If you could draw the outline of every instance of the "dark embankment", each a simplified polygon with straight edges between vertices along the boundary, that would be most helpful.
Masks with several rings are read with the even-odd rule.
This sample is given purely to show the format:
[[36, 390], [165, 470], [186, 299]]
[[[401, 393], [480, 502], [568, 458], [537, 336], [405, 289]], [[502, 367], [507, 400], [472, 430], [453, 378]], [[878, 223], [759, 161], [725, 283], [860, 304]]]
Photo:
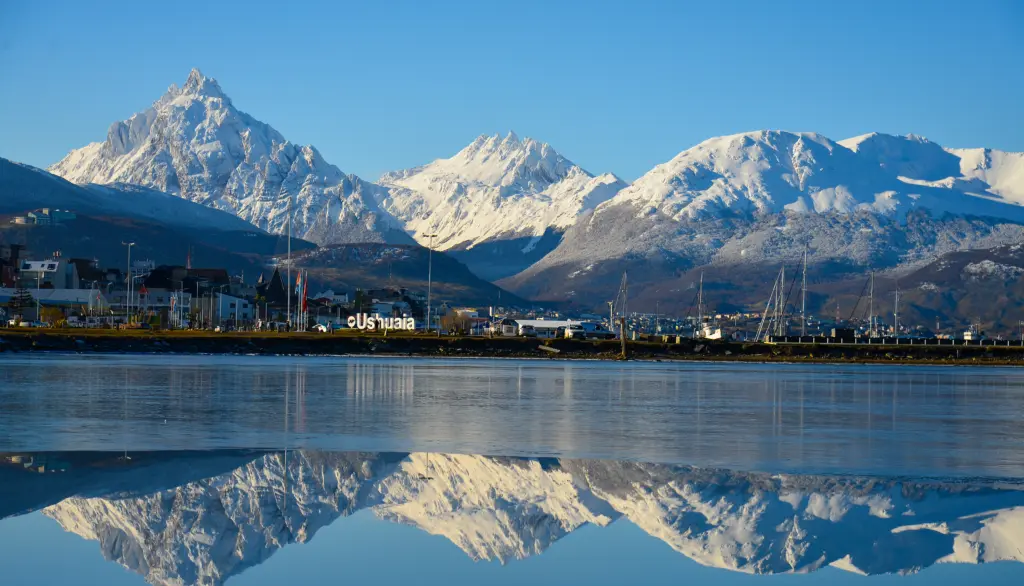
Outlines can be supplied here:
[[[0, 352], [158, 353], [289, 355], [380, 355], [576, 359], [620, 359], [620, 343], [616, 341], [542, 340], [526, 338], [442, 337], [420, 335], [311, 334], [307, 333], [277, 334], [86, 330], [43, 330], [9, 329], [0, 331]], [[912, 346], [774, 345], [749, 343], [683, 340], [678, 344], [654, 342], [627, 342], [627, 354], [630, 359], [871, 363], [972, 364], [1015, 365], [1024, 364], [1024, 347]]]

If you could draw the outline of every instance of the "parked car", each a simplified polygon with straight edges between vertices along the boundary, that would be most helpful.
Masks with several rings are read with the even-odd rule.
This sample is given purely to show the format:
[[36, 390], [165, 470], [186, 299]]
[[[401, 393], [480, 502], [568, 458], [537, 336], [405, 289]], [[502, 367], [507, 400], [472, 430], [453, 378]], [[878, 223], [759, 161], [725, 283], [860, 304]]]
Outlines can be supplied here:
[[613, 339], [615, 338], [615, 334], [611, 331], [602, 323], [586, 322], [581, 324], [588, 338], [604, 340]]
[[525, 337], [537, 337], [537, 333], [534, 327], [530, 325], [524, 325], [520, 326], [520, 330], [519, 335]]
[[580, 324], [571, 324], [565, 328], [564, 338], [569, 339], [586, 339], [587, 335], [584, 327]]

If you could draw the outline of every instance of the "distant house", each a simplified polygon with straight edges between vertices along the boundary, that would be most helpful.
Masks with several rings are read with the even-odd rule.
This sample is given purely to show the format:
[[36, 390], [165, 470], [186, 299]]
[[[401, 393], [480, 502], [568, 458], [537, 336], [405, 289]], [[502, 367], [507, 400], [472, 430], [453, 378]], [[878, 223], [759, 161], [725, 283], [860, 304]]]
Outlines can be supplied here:
[[66, 259], [55, 255], [52, 259], [40, 260], [24, 260], [20, 262], [19, 273], [19, 280], [21, 285], [28, 288], [36, 287], [40, 288], [44, 286], [56, 289], [78, 289], [80, 284], [76, 266]]
[[[43, 208], [26, 214], [23, 222], [14, 222], [17, 223], [44, 225], [51, 226], [60, 224], [65, 221], [77, 219], [76, 213], [69, 211], [50, 208]], [[16, 220], [22, 219], [19, 216]]]
[[377, 301], [375, 300], [371, 307], [370, 312], [372, 314], [378, 314], [382, 316], [392, 316], [394, 311], [394, 303]]
[[[133, 291], [131, 302], [132, 307], [145, 311], [150, 310], [157, 311], [179, 307], [189, 308], [194, 293], [187, 290], [177, 290], [162, 288], [151, 288], [144, 285]], [[106, 297], [111, 306], [117, 308], [124, 308], [128, 297], [127, 290], [118, 290], [107, 294]]]
[[349, 303], [349, 295], [346, 293], [337, 293], [332, 289], [328, 289], [311, 297], [314, 299], [321, 300], [325, 300], [333, 305], [344, 305]]
[[216, 320], [222, 323], [232, 321], [244, 322], [253, 320], [255, 315], [253, 303], [246, 299], [225, 294], [218, 293], [216, 297]]

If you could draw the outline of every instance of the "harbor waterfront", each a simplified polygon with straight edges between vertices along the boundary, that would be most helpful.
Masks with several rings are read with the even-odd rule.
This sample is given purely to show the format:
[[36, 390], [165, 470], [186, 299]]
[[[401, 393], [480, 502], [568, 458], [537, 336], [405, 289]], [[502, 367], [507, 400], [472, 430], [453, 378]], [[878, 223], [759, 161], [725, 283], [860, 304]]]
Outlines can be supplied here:
[[387, 333], [352, 330], [329, 333], [297, 332], [222, 332], [182, 330], [0, 329], [0, 352], [148, 353], [292, 355], [356, 355], [578, 359], [629, 359], [785, 362], [1024, 365], [1024, 343], [1014, 340], [955, 341], [905, 338], [851, 339], [805, 337], [771, 338], [769, 343], [695, 339], [676, 336], [653, 336], [638, 340], [543, 339], [524, 337], [453, 336], [396, 331]]
[[[405, 584], [416, 579], [403, 568], [487, 584], [551, 583], [553, 572], [566, 583], [625, 584], [644, 574], [643, 583], [673, 584], [682, 574], [699, 583], [743, 584], [772, 579], [809, 584], [1018, 584], [1024, 576], [1021, 527], [1024, 483], [1024, 371], [1016, 368], [833, 364], [788, 364], [371, 357], [13, 353], [0, 353], [0, 523], [0, 559], [12, 584], [167, 585], [315, 584], [342, 574], [379, 584]], [[392, 563], [396, 549], [405, 563]]]

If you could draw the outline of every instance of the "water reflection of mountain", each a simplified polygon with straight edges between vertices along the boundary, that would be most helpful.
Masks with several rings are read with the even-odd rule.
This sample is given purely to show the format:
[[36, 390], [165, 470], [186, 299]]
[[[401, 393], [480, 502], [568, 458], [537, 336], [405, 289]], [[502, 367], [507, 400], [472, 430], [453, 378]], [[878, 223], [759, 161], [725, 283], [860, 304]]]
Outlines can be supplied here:
[[535, 555], [584, 524], [604, 526], [623, 517], [697, 563], [748, 573], [810, 572], [829, 565], [866, 574], [911, 572], [941, 562], [979, 563], [1006, 560], [1024, 561], [1024, 487], [1010, 484], [918, 481], [826, 476], [785, 476], [611, 461], [524, 459], [461, 455], [343, 453], [302, 451], [284, 453], [134, 454], [132, 463], [72, 464], [60, 472], [41, 474], [8, 457], [1, 469], [4, 502], [20, 503], [0, 510], [0, 517], [39, 508], [69, 531], [99, 542], [104, 556], [137, 572], [154, 584], [221, 584], [229, 577], [258, 564], [289, 543], [309, 541], [322, 526], [367, 507], [382, 519], [408, 524], [450, 540], [475, 560], [509, 561]]

